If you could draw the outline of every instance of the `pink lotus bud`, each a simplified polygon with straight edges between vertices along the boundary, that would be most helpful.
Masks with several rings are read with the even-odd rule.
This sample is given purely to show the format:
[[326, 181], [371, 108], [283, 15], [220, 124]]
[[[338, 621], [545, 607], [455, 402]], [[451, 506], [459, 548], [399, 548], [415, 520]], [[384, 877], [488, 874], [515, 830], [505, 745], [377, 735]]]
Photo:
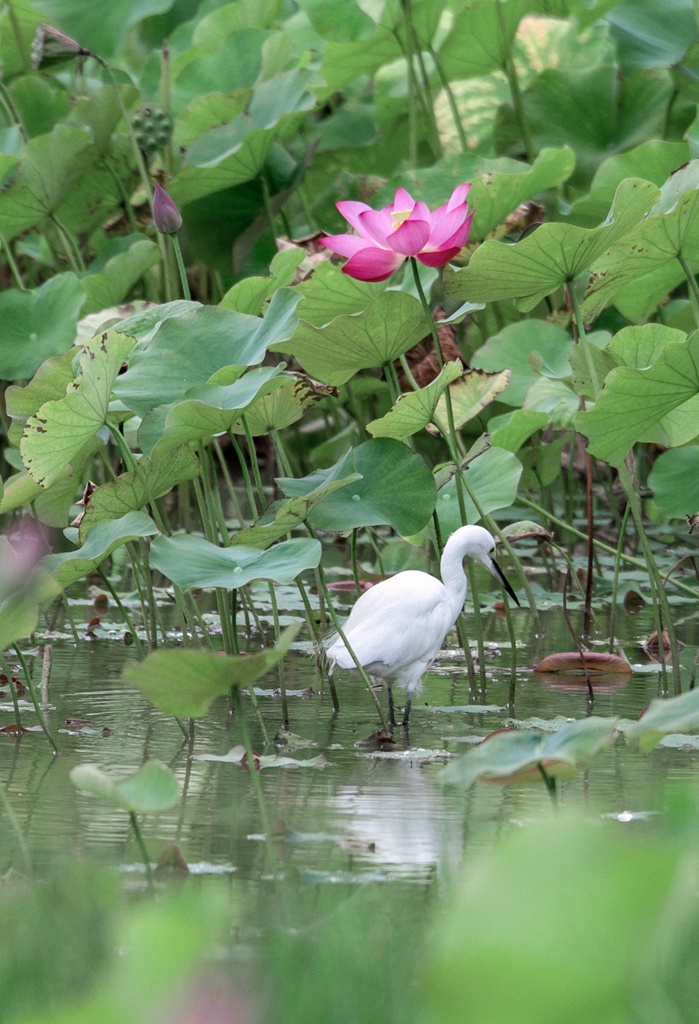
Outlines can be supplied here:
[[156, 228], [159, 232], [166, 234], [176, 234], [182, 226], [182, 218], [177, 206], [162, 187], [156, 183], [154, 190], [152, 209], [153, 220]]

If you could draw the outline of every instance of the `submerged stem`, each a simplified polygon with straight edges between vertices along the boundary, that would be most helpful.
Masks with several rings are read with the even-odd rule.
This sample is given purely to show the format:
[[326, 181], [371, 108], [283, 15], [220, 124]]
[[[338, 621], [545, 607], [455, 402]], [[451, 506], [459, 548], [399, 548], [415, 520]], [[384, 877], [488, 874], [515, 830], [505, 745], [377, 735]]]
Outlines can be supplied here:
[[537, 762], [537, 768], [544, 782], [553, 806], [556, 808], [558, 803], [556, 780], [548, 775], [541, 761]]
[[135, 811], [129, 811], [129, 817], [136, 841], [140, 851], [145, 868], [148, 889], [152, 896], [154, 892], [154, 881], [152, 868], [142, 836]]

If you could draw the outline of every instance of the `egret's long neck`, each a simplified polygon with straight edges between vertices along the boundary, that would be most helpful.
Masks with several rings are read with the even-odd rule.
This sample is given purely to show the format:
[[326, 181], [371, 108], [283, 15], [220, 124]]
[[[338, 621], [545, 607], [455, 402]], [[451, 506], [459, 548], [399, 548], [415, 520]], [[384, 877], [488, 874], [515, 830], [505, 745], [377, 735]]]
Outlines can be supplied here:
[[456, 620], [463, 606], [467, 590], [467, 580], [463, 566], [463, 560], [465, 556], [464, 546], [452, 536], [445, 546], [440, 563], [440, 573], [449, 598], [452, 614], [452, 623]]

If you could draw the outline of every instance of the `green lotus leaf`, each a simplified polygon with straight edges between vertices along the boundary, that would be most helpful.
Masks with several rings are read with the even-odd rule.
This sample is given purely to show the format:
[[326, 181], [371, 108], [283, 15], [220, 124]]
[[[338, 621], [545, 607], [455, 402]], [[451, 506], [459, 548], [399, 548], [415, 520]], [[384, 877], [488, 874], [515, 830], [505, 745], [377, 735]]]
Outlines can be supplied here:
[[80, 373], [64, 398], [44, 403], [34, 415], [30, 417], [24, 429], [20, 446], [23, 461], [30, 475], [44, 488], [57, 480], [71, 460], [105, 423], [114, 382], [134, 345], [133, 339], [117, 333], [108, 333], [92, 339], [84, 345], [80, 357]]
[[639, 179], [626, 179], [617, 188], [608, 219], [600, 228], [588, 229], [561, 223], [546, 223], [519, 242], [512, 245], [503, 242], [485, 241], [476, 251], [467, 267], [445, 278], [445, 287], [449, 294], [474, 302], [486, 302], [518, 297], [522, 310], [530, 310], [558, 287], [573, 280], [618, 239], [631, 230], [650, 210], [659, 195], [656, 185]]
[[165, 713], [184, 718], [194, 718], [206, 715], [213, 700], [238, 688], [249, 687], [272, 668], [284, 657], [300, 628], [298, 622], [285, 630], [274, 647], [254, 654], [235, 656], [227, 656], [205, 651], [158, 650], [139, 663], [126, 666], [122, 674], [125, 681], [138, 687], [149, 702]]
[[117, 548], [130, 541], [155, 535], [158, 531], [150, 516], [142, 511], [133, 511], [115, 520], [106, 520], [96, 523], [91, 530], [84, 544], [75, 550], [45, 556], [41, 563], [43, 567], [64, 589], [91, 572], [95, 571], [108, 556]]
[[269, 580], [281, 584], [290, 584], [301, 572], [318, 567], [321, 554], [320, 544], [316, 539], [298, 538], [282, 542], [267, 550], [240, 546], [221, 548], [200, 537], [180, 534], [172, 537], [159, 536], [151, 545], [151, 565], [170, 579], [181, 589], [216, 587], [235, 589], [256, 580]]
[[150, 760], [140, 767], [137, 772], [118, 781], [94, 765], [79, 765], [70, 770], [70, 778], [76, 788], [99, 798], [114, 806], [133, 813], [155, 813], [169, 810], [180, 799], [180, 785], [171, 770], [157, 760]]
[[367, 526], [390, 525], [399, 533], [407, 536], [418, 532], [425, 526], [434, 508], [436, 490], [433, 477], [423, 460], [398, 441], [390, 438], [377, 438], [360, 445], [351, 451], [333, 467], [300, 479], [282, 478], [277, 481], [286, 497], [305, 497], [328, 481], [355, 471], [361, 478], [325, 497], [310, 513], [309, 522], [317, 529], [340, 532]]
[[419, 342], [428, 334], [429, 328], [420, 301], [404, 292], [386, 291], [377, 295], [361, 313], [338, 316], [323, 327], [317, 327], [301, 320], [297, 330], [290, 342], [271, 346], [272, 350], [290, 353], [298, 360], [309, 375], [334, 386], [342, 385], [361, 369], [379, 367], [392, 361]]

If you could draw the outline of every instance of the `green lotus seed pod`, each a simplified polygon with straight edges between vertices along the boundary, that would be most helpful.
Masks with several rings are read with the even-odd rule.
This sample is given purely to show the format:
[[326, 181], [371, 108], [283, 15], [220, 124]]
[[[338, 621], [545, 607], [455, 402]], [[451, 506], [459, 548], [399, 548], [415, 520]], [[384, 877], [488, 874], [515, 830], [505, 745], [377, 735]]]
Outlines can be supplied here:
[[172, 134], [173, 122], [171, 116], [165, 108], [151, 103], [146, 103], [131, 115], [131, 123], [137, 143], [144, 153], [151, 155], [164, 146], [169, 140]]

